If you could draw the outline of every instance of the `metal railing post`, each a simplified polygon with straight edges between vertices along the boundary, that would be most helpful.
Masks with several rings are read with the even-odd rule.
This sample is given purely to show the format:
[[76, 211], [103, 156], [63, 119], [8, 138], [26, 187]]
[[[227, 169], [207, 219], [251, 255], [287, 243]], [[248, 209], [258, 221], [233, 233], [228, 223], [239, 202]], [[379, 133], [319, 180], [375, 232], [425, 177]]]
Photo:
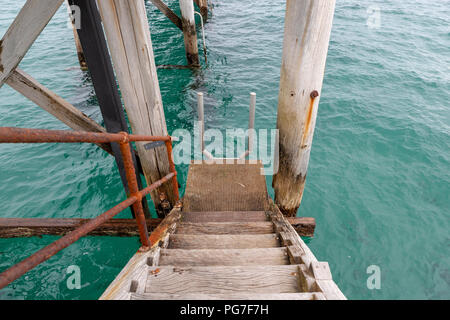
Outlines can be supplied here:
[[171, 139], [167, 141], [165, 141], [167, 152], [169, 164], [169, 171], [175, 175], [172, 178], [172, 183], [176, 200], [177, 201], [180, 199], [179, 194], [178, 185], [177, 174], [174, 161], [173, 158], [172, 145], [172, 141]]
[[130, 193], [130, 197], [135, 197], [139, 200], [133, 204], [133, 209], [135, 213], [137, 223], [139, 231], [140, 237], [141, 242], [144, 247], [150, 247], [150, 243], [144, 212], [141, 200], [142, 200], [142, 195], [139, 191], [134, 165], [133, 163], [129, 140], [129, 135], [125, 132], [121, 132], [124, 138], [119, 144], [125, 169], [128, 186]]

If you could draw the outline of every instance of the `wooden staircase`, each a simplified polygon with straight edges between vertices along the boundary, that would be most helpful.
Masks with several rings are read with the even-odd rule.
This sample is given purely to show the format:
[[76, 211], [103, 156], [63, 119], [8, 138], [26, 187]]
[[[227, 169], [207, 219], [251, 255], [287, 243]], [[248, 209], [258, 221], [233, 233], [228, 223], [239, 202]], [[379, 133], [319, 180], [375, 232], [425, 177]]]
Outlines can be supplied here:
[[190, 168], [185, 195], [182, 208], [175, 208], [151, 235], [152, 248], [145, 252], [138, 252], [99, 299], [165, 300], [169, 299], [182, 300], [214, 299], [221, 300], [303, 300], [346, 299], [333, 280], [327, 262], [318, 262], [309, 249], [273, 203], [267, 194], [265, 179], [260, 173], [261, 164], [247, 164], [222, 165], [192, 164]]

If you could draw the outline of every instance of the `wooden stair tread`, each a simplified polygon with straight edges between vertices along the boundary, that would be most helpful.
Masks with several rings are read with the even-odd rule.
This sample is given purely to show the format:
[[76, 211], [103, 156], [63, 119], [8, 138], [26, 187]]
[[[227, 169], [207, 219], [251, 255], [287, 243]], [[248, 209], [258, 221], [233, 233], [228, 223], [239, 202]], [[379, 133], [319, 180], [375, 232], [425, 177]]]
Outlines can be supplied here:
[[171, 294], [194, 293], [200, 292], [205, 294], [245, 292], [252, 293], [292, 293], [299, 292], [299, 269], [297, 265], [270, 265], [266, 266], [242, 266], [176, 267], [172, 266], [160, 267], [150, 267], [145, 289], [145, 293], [164, 293]]
[[268, 199], [265, 176], [261, 174], [262, 162], [254, 164], [196, 164], [192, 163], [189, 168], [184, 198], [183, 199], [183, 207], [185, 211], [260, 211], [264, 210], [264, 204]]
[[240, 293], [212, 294], [198, 293], [176, 294], [155, 293], [137, 294], [131, 294], [131, 300], [252, 300], [256, 301], [261, 300], [325, 300], [324, 294], [318, 292], [307, 293]]
[[265, 211], [216, 211], [214, 212], [183, 212], [182, 221], [187, 222], [242, 222], [263, 221], [267, 221], [267, 217]]
[[159, 265], [184, 266], [212, 266], [249, 265], [284, 265], [289, 264], [289, 261], [286, 248], [282, 247], [278, 248], [267, 248], [245, 249], [195, 249], [191, 250], [177, 249], [161, 249], [159, 260]]
[[204, 222], [200, 223], [188, 222], [181, 222], [177, 227], [175, 233], [180, 234], [269, 234], [274, 232], [274, 227], [272, 222], [266, 221], [257, 221], [255, 222]]
[[171, 249], [236, 249], [259, 248], [263, 248], [280, 247], [280, 241], [278, 235], [274, 234], [257, 234], [249, 235], [245, 234], [241, 235], [217, 235], [197, 234], [193, 235], [189, 234], [171, 234], [168, 248]]

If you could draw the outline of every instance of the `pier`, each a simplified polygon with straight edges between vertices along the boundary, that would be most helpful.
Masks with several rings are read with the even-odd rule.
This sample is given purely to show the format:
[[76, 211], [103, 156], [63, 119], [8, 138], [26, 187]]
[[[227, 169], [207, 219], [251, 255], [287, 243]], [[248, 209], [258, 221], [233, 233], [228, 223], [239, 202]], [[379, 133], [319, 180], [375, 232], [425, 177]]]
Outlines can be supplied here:
[[265, 179], [260, 173], [262, 164], [191, 164], [182, 207], [173, 209], [150, 236], [152, 246], [148, 251], [136, 253], [99, 299], [113, 300], [204, 300], [208, 299], [223, 300], [300, 300], [346, 299], [333, 280], [328, 263], [318, 261], [295, 230], [268, 196]]
[[[335, 300], [346, 299], [334, 281], [328, 263], [317, 259], [300, 236], [314, 236], [315, 219], [307, 217], [296, 217], [303, 193], [321, 90], [335, 1], [287, 0], [277, 127], [280, 133], [280, 171], [274, 177], [275, 200], [269, 197], [261, 162], [248, 159], [253, 150], [253, 137], [248, 135], [248, 150], [237, 159], [216, 159], [205, 150], [203, 136], [203, 94], [199, 94], [199, 119], [202, 123], [200, 144], [203, 158], [192, 162], [189, 168], [184, 197], [179, 196], [179, 184], [171, 146], [174, 141], [167, 129], [144, 1], [128, 0], [69, 0], [67, 4], [78, 8], [83, 28], [76, 30], [76, 15], [70, 14], [81, 68], [89, 70], [105, 125], [101, 126], [61, 97], [39, 83], [17, 66], [64, 0], [28, 0], [1, 41], [0, 60], [0, 86], [6, 83], [72, 129], [67, 131], [4, 127], [0, 129], [0, 143], [93, 143], [114, 156], [127, 198], [114, 207], [93, 219], [0, 219], [0, 237], [26, 237], [46, 234], [61, 235], [61, 238], [0, 274], [0, 289], [6, 286], [83, 236], [94, 235], [139, 236], [141, 246], [99, 299], [106, 300], [193, 300], [197, 299], [270, 300]], [[151, 0], [183, 33], [187, 68], [200, 68], [194, 0], [179, 0], [181, 18], [160, 0]], [[203, 24], [211, 13], [206, 0], [196, 2]], [[254, 129], [256, 94], [251, 93], [249, 129]], [[132, 208], [133, 220], [111, 219], [127, 208]], [[147, 199], [149, 194], [157, 209], [158, 219], [151, 219]], [[149, 186], [143, 188], [143, 177]]]

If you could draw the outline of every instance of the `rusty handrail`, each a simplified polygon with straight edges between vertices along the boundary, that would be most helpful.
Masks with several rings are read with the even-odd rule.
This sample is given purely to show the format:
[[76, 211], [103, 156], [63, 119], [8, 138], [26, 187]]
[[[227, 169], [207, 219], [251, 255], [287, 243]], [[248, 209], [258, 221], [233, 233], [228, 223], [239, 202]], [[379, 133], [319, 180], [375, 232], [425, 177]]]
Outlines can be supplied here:
[[[128, 207], [133, 206], [139, 231], [142, 246], [141, 250], [147, 250], [151, 246], [141, 200], [153, 190], [159, 187], [164, 183], [172, 180], [176, 201], [179, 201], [177, 174], [172, 155], [172, 140], [170, 136], [158, 136], [130, 135], [126, 132], [114, 133], [101, 133], [59, 130], [30, 129], [7, 127], [0, 127], [0, 143], [76, 143], [80, 142], [93, 143], [108, 143], [115, 142], [119, 143], [121, 153], [123, 158], [127, 181], [130, 193], [127, 199], [95, 218], [13, 266], [0, 274], [0, 289], [17, 279], [27, 272], [84, 236]], [[167, 149], [170, 173], [146, 188], [139, 191], [130, 146], [130, 141], [164, 141]]]

